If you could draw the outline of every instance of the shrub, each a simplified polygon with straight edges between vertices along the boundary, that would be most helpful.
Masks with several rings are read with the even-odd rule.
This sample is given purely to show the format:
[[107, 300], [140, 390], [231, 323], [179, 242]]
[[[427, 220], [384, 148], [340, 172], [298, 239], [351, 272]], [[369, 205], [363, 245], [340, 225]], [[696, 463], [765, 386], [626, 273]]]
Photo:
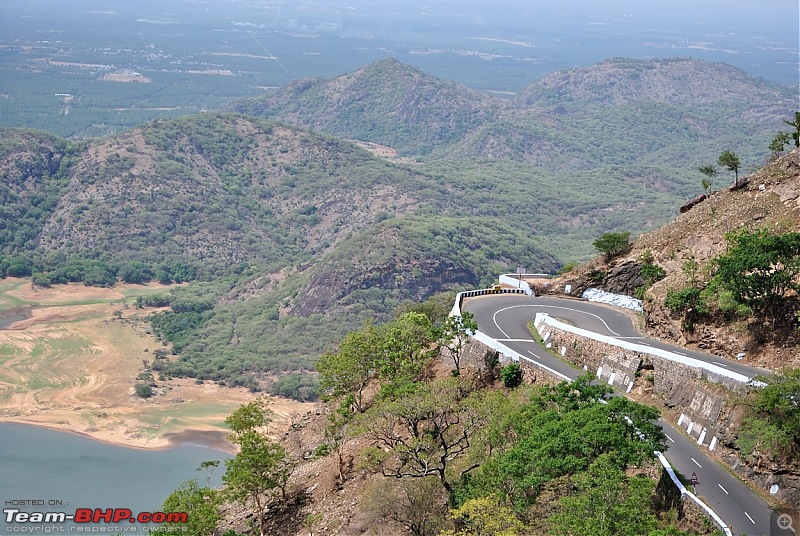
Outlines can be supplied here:
[[688, 331], [693, 331], [695, 322], [710, 313], [709, 309], [701, 290], [695, 287], [687, 287], [679, 289], [673, 289], [668, 292], [663, 304], [675, 314], [683, 314], [684, 318], [683, 327]]
[[142, 383], [137, 383], [135, 386], [135, 394], [142, 398], [149, 398], [153, 396], [153, 391], [150, 385]]
[[522, 384], [522, 371], [520, 365], [517, 363], [511, 363], [502, 368], [501, 377], [504, 385], [508, 388], [515, 388]]
[[599, 251], [605, 254], [606, 261], [609, 261], [615, 257], [624, 253], [631, 247], [630, 232], [609, 232], [603, 234], [593, 242], [594, 247]]

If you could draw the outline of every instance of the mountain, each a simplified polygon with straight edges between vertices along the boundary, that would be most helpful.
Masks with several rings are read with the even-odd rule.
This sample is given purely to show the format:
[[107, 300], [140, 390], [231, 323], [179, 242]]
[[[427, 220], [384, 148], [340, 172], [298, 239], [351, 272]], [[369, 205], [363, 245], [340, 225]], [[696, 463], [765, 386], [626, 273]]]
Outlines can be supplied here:
[[273, 95], [264, 98], [248, 99], [234, 103], [228, 108], [239, 113], [276, 118], [336, 136], [367, 141], [393, 147], [404, 154], [426, 153], [433, 147], [450, 143], [497, 115], [506, 103], [456, 83], [435, 78], [393, 59], [387, 59], [369, 65], [354, 72], [331, 79], [301, 79], [286, 86]]
[[503, 217], [507, 222], [535, 233], [563, 260], [583, 260], [592, 255], [591, 239], [605, 231], [623, 229], [638, 233], [668, 222], [685, 200], [699, 194], [703, 177], [697, 168], [716, 161], [723, 150], [733, 150], [741, 159], [743, 170], [757, 169], [769, 155], [767, 145], [796, 107], [796, 90], [768, 83], [728, 65], [679, 58], [646, 60], [613, 59], [593, 66], [554, 73], [522, 90], [513, 100], [493, 97], [427, 75], [393, 60], [381, 61], [340, 77], [299, 81], [271, 95], [232, 104], [234, 110], [304, 125], [330, 134], [388, 146], [382, 150], [413, 158], [419, 171], [438, 177], [460, 196], [463, 210], [475, 216]]
[[532, 84], [516, 95], [514, 101], [518, 106], [549, 109], [553, 106], [564, 107], [553, 111], [560, 114], [569, 113], [591, 104], [597, 106], [616, 106], [639, 102], [663, 103], [672, 106], [694, 107], [715, 103], [727, 103], [733, 106], [749, 103], [754, 109], [774, 107], [786, 97], [786, 92], [778, 86], [766, 82], [728, 64], [708, 62], [691, 58], [676, 58], [641, 60], [626, 58], [613, 58], [592, 66], [555, 72]]
[[155, 329], [182, 357], [168, 372], [255, 386], [254, 374], [309, 369], [329, 342], [368, 319], [387, 318], [391, 311], [408, 299], [423, 299], [438, 292], [489, 283], [498, 271], [507, 271], [522, 263], [539, 271], [554, 271], [560, 264], [531, 234], [498, 218], [475, 217], [454, 201], [454, 187], [437, 177], [385, 161], [351, 143], [276, 122], [241, 115], [214, 113], [153, 122], [111, 138], [77, 144], [32, 131], [4, 130], [0, 167], [4, 216], [0, 237], [0, 271], [5, 275], [32, 275], [37, 285], [80, 280], [92, 285], [112, 285], [117, 277], [134, 283], [152, 277], [180, 282], [197, 278], [203, 282], [171, 292], [172, 312], [160, 315]]

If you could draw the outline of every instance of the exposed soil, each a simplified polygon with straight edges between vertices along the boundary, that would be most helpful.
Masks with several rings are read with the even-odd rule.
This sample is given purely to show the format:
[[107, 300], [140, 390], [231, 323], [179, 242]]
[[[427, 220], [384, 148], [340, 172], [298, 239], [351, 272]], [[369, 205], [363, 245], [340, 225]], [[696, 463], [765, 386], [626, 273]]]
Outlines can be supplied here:
[[[51, 289], [36, 289], [23, 280], [7, 280], [11, 287], [5, 296], [25, 303], [30, 316], [0, 329], [0, 420], [39, 425], [85, 434], [97, 440], [133, 447], [162, 448], [189, 442], [230, 450], [225, 437], [224, 418], [240, 405], [259, 396], [241, 388], [221, 387], [212, 382], [197, 383], [194, 379], [174, 379], [157, 381], [156, 396], [144, 400], [134, 395], [135, 378], [143, 371], [143, 360], [152, 360], [151, 351], [161, 346], [149, 332], [149, 326], [142, 318], [148, 313], [129, 306], [126, 294], [158, 289], [159, 285], [105, 289], [73, 285], [58, 285]], [[316, 406], [274, 397], [270, 406], [274, 413], [273, 430], [277, 435], [285, 430], [294, 414], [307, 412]]]

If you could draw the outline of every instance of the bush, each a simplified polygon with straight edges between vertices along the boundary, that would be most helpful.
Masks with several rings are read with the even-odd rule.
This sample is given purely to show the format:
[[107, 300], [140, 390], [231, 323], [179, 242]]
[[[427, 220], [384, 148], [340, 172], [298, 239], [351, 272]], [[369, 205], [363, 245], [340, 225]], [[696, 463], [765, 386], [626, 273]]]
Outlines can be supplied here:
[[510, 364], [502, 368], [501, 377], [504, 385], [508, 388], [515, 388], [522, 384], [522, 371], [520, 365], [517, 363], [510, 363]]
[[631, 245], [630, 232], [618, 232], [616, 233], [610, 232], [604, 234], [593, 242], [593, 246], [599, 251], [605, 254], [606, 261], [609, 261], [615, 257], [628, 251]]
[[137, 383], [135, 386], [135, 394], [142, 398], [149, 398], [153, 396], [153, 391], [150, 385], [142, 383]]
[[663, 304], [675, 314], [683, 314], [684, 318], [683, 327], [688, 331], [693, 331], [695, 322], [703, 317], [708, 315], [710, 311], [700, 288], [693, 287], [685, 287], [685, 288], [669, 290]]

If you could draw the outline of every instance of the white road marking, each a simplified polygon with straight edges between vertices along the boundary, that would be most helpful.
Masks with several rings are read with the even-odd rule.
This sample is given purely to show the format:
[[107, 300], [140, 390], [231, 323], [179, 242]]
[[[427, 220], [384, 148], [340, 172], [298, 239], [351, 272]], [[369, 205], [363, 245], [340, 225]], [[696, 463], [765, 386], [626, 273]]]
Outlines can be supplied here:
[[754, 525], [756, 524], [755, 522], [749, 514], [745, 511], [745, 514], [748, 518]]
[[729, 495], [729, 491], [728, 493], [727, 490], [720, 484], [717, 485], [723, 490], [721, 491], [723, 491], [727, 494], [725, 495]]
[[513, 339], [507, 338], [509, 339], [493, 339], [495, 340], [505, 342], [526, 342], [530, 343], [534, 342], [533, 340], [529, 339]]
[[595, 317], [602, 323], [611, 334], [619, 337], [621, 335], [610, 328], [603, 318], [593, 313], [591, 313], [577, 309], [566, 307], [547, 305], [527, 305], [520, 305], [510, 306], [496, 311], [493, 315], [493, 321], [496, 327], [508, 338], [508, 336], [497, 323], [496, 318], [497, 314], [509, 309], [512, 309], [522, 307], [528, 307], [558, 309], [567, 310]]
[[698, 467], [702, 468], [702, 465], [700, 464], [692, 457], [691, 459]]
[[711, 362], [714, 364], [716, 364], [727, 368], [728, 366], [729, 365], [720, 362], [714, 361]]
[[686, 357], [691, 357], [687, 354], [675, 351], [671, 351], [671, 353], [672, 353]]
[[665, 435], [669, 441], [673, 442], [673, 443], [675, 442], [674, 439], [672, 439], [669, 435], [665, 434]]
[[531, 351], [529, 351], [527, 352], [531, 354], [531, 355], [537, 359], [541, 359], [540, 357]]

